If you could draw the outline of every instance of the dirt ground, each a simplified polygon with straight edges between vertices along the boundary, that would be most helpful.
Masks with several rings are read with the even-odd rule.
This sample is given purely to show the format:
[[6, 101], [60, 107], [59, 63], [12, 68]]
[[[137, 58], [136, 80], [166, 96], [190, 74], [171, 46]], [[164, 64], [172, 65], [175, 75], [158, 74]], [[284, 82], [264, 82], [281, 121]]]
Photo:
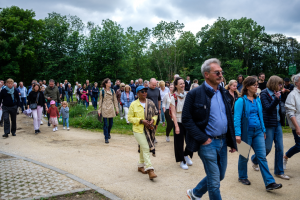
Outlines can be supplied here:
[[[171, 142], [167, 143], [164, 136], [157, 137], [158, 143], [156, 147], [156, 157], [151, 157], [152, 162], [158, 178], [153, 181], [148, 180], [148, 176], [137, 172], [137, 163], [139, 156], [137, 152], [137, 142], [133, 136], [113, 134], [109, 144], [105, 144], [103, 134], [98, 132], [94, 132], [73, 128], [69, 131], [63, 130], [61, 125], [57, 132], [53, 132], [51, 127], [47, 127], [46, 123], [40, 127], [41, 133], [37, 135], [34, 134], [32, 119], [22, 115], [18, 115], [18, 129], [16, 138], [11, 136], [6, 139], [0, 139], [0, 149], [4, 151], [23, 156], [45, 163], [69, 172], [115, 194], [124, 200], [135, 199], [141, 200], [146, 199], [164, 199], [168, 200], [172, 199], [187, 199], [185, 190], [195, 187], [200, 180], [205, 176], [203, 165], [197, 154], [195, 154], [193, 159], [194, 164], [187, 170], [182, 170], [175, 161], [173, 145], [173, 138], [171, 138]], [[276, 178], [276, 182], [283, 184], [283, 188], [272, 192], [266, 192], [265, 187], [260, 172], [253, 171], [249, 161], [248, 168], [248, 175], [251, 182], [251, 186], [245, 186], [238, 182], [238, 175], [237, 171], [238, 155], [237, 153], [232, 154], [228, 153], [228, 165], [225, 179], [221, 183], [221, 192], [223, 199], [233, 200], [238, 199], [244, 199], [255, 200], [259, 199], [286, 200], [296, 200], [300, 199], [300, 154], [295, 155], [288, 163], [288, 168], [285, 173], [291, 177], [290, 181]], [[284, 134], [284, 143], [285, 151], [295, 144], [292, 134]], [[274, 147], [271, 153], [268, 157], [269, 166], [272, 173], [274, 172]], [[206, 200], [209, 199], [207, 193], [202, 199]], [[4, 128], [0, 128], [1, 136]]]
[[88, 190], [90, 191], [78, 192], [76, 193], [63, 195], [57, 196], [46, 198], [41, 198], [38, 200], [110, 200], [110, 199], [102, 195], [96, 191], [94, 190]]

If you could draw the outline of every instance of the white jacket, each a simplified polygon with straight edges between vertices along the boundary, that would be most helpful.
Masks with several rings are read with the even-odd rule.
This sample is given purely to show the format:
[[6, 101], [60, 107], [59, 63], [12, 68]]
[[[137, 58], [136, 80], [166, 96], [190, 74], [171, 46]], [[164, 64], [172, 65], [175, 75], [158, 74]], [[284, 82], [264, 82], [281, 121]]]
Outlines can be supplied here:
[[290, 93], [287, 98], [285, 103], [286, 113], [289, 125], [291, 129], [295, 130], [295, 127], [290, 119], [291, 117], [295, 116], [298, 124], [300, 127], [300, 91], [295, 85], [295, 88]]

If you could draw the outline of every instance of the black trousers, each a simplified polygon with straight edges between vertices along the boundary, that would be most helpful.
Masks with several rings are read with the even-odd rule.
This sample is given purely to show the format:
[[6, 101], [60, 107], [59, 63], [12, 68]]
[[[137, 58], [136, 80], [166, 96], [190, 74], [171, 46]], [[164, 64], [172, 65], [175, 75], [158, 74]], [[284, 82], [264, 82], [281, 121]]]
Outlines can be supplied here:
[[166, 132], [166, 136], [169, 136], [172, 129], [174, 125], [174, 124], [171, 118], [169, 113], [169, 109], [166, 109], [165, 114], [165, 118], [167, 122]]
[[[5, 134], [9, 134], [10, 132], [14, 134], [15, 132], [16, 134], [16, 124], [17, 108], [18, 108], [16, 104], [15, 106], [11, 107], [2, 106], [3, 113], [4, 127], [4, 132]], [[11, 127], [10, 125], [10, 121], [11, 119]], [[10, 118], [9, 117], [10, 114]]]
[[185, 156], [190, 156], [191, 159], [193, 155], [193, 152], [189, 151], [186, 147], [184, 150], [184, 143], [186, 135], [186, 130], [182, 123], [178, 123], [180, 129], [180, 133], [178, 134], [175, 133], [175, 126], [173, 127], [174, 139], [174, 146], [175, 156], [176, 162], [181, 162], [182, 160], [185, 164], [186, 163], [184, 157]]

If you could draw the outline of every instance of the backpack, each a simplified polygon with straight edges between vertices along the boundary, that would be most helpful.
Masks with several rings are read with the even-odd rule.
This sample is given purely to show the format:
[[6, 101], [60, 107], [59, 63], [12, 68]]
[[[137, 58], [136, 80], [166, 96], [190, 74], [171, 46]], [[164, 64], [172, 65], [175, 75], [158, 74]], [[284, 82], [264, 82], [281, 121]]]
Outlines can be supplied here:
[[[171, 95], [174, 97], [175, 101], [175, 109], [177, 106], [177, 97], [175, 93]], [[171, 119], [174, 119], [172, 117], [172, 113], [170, 108], [169, 110], [169, 114]], [[170, 94], [169, 93], [169, 95], [170, 95]]]
[[[102, 89], [102, 103], [104, 98], [104, 93], [105, 93], [104, 89]], [[114, 98], [114, 90], [112, 88], [111, 91]]]

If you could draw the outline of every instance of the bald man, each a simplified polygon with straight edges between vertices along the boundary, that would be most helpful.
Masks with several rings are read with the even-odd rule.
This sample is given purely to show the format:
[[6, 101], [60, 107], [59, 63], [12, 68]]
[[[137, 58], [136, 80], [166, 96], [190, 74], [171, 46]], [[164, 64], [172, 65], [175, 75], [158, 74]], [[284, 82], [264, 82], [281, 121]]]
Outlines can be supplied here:
[[161, 105], [161, 98], [159, 89], [155, 86], [157, 86], [157, 82], [155, 78], [151, 78], [149, 84], [149, 88], [147, 92], [147, 98], [152, 100], [154, 103], [159, 112], [158, 119], [156, 125], [156, 129], [160, 121]]

